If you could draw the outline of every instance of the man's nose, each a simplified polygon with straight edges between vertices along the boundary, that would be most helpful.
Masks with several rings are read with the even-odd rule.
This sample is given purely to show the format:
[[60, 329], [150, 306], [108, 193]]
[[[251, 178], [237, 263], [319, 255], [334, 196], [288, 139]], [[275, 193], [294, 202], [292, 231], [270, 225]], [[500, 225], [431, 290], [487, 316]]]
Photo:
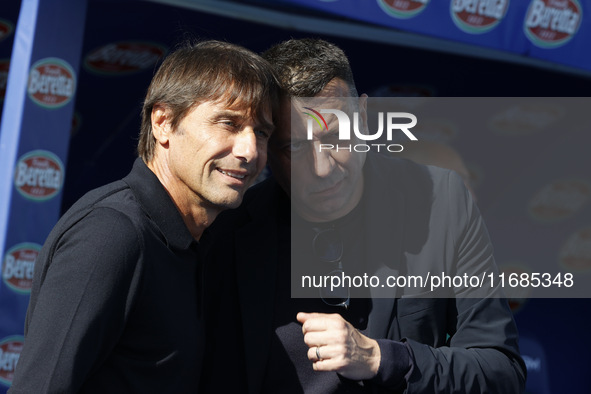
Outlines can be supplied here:
[[256, 160], [259, 154], [258, 149], [256, 136], [254, 130], [250, 129], [246, 129], [236, 135], [234, 141], [233, 152], [234, 156], [247, 163], [251, 162]]
[[[314, 172], [316, 176], [321, 177], [325, 177], [329, 176], [332, 172], [335, 165], [335, 161], [331, 154], [331, 150], [324, 149], [320, 149], [320, 143], [314, 143], [314, 151], [313, 155], [314, 165]], [[297, 163], [294, 164], [297, 165]]]

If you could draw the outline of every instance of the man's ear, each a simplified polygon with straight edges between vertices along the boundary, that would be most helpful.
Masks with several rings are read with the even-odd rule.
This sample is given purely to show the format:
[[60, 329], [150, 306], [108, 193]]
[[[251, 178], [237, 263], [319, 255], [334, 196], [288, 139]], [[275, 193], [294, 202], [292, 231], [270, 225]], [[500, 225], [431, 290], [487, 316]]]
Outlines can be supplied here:
[[163, 145], [168, 143], [170, 133], [172, 132], [172, 129], [170, 121], [170, 110], [165, 106], [161, 104], [155, 104], [152, 110], [151, 116], [152, 132], [156, 141]]

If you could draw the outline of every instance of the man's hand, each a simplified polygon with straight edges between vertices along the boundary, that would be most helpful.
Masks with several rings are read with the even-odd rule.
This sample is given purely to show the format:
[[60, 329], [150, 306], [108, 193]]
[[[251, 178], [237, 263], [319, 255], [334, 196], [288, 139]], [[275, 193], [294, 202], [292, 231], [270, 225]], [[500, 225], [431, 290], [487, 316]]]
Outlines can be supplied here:
[[346, 378], [354, 380], [364, 380], [372, 378], [377, 374], [381, 359], [381, 355], [378, 343], [374, 340], [363, 335], [355, 328], [338, 314], [307, 313], [299, 312], [296, 319], [301, 323], [304, 336], [304, 342], [309, 346], [308, 357], [313, 363], [314, 371], [334, 371]]

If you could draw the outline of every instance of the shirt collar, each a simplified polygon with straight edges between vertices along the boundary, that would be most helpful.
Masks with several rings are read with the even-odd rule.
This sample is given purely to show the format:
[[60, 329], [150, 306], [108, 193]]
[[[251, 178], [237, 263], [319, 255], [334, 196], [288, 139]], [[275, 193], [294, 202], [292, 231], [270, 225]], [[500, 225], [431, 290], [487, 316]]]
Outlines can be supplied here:
[[187, 249], [198, 242], [192, 236], [189, 230], [185, 224], [179, 211], [166, 190], [157, 177], [147, 166], [141, 158], [137, 158], [134, 163], [131, 172], [123, 179], [130, 187], [143, 209], [156, 224], [164, 236], [169, 246], [174, 249]]

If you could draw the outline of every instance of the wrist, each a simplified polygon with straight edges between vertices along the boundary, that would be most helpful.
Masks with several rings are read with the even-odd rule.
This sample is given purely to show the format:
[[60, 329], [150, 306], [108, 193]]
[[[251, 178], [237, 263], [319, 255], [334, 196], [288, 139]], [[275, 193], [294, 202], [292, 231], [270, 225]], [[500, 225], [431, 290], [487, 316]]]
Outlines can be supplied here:
[[407, 374], [413, 368], [413, 361], [406, 345], [401, 342], [385, 339], [378, 339], [377, 341], [380, 351], [380, 364], [377, 374], [371, 380], [372, 384], [394, 390], [397, 390], [406, 385]]
[[381, 363], [381, 352], [380, 347], [377, 341], [372, 339], [371, 340], [371, 352], [369, 357], [370, 363], [370, 370], [372, 374], [372, 378], [376, 376], [377, 376]]

